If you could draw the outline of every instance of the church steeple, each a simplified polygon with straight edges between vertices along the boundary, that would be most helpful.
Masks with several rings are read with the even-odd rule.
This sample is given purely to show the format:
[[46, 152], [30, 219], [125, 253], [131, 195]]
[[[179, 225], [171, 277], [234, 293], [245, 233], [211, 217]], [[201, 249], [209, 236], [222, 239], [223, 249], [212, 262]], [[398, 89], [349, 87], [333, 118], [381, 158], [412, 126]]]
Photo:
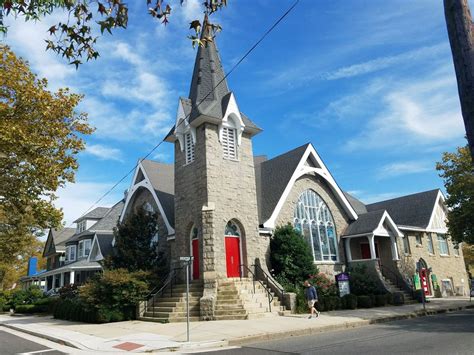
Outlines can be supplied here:
[[[223, 98], [230, 93], [224, 72], [210, 24], [209, 23], [207, 13], [202, 24], [203, 28], [201, 34], [201, 39], [205, 44], [198, 47], [189, 95], [192, 105], [191, 121], [198, 116], [203, 114], [221, 118], [222, 112], [221, 106]], [[206, 41], [206, 38], [213, 38], [213, 41]]]

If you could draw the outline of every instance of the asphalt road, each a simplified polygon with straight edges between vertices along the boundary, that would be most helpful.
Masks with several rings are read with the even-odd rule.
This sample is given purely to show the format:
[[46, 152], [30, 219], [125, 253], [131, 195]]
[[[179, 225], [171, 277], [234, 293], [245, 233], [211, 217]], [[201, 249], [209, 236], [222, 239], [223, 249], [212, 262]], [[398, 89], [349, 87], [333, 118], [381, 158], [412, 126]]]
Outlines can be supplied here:
[[39, 354], [52, 355], [66, 354], [65, 353], [52, 349], [38, 343], [23, 338], [2, 330], [0, 330], [0, 354], [3, 355], [23, 354], [34, 353], [35, 355]]
[[218, 351], [226, 355], [254, 354], [258, 355], [277, 354], [329, 354], [333, 355], [342, 354], [428, 354], [432, 355], [439, 354], [474, 354], [474, 309], [463, 311], [392, 322], [368, 326], [355, 329], [328, 332], [310, 336], [294, 337], [268, 342], [255, 343], [244, 347]]

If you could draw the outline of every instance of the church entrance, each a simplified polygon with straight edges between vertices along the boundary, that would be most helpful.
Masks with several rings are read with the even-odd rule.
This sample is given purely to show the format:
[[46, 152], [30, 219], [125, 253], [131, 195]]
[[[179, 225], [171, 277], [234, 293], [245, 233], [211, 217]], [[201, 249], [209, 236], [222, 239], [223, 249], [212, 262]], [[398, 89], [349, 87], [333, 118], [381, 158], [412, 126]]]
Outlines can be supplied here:
[[225, 231], [225, 247], [226, 263], [227, 277], [239, 277], [240, 275], [241, 254], [240, 247], [241, 249], [240, 240], [241, 234], [240, 229], [234, 221], [229, 221], [226, 226]]

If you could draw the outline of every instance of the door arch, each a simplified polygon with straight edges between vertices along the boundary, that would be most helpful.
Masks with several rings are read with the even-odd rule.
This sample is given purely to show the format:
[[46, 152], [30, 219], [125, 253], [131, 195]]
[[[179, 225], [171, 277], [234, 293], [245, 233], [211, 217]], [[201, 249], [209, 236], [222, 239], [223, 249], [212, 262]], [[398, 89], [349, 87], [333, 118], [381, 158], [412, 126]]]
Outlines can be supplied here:
[[199, 244], [198, 231], [197, 226], [193, 225], [190, 231], [191, 249], [191, 254], [193, 257], [193, 261], [191, 266], [192, 270], [192, 279], [197, 281], [200, 277], [199, 259]]
[[225, 251], [226, 263], [227, 277], [240, 277], [241, 253], [241, 230], [237, 224], [232, 220], [227, 223], [225, 230]]
[[419, 263], [419, 268], [420, 284], [421, 282], [422, 289], [425, 294], [425, 296], [431, 296], [433, 295], [431, 282], [431, 271], [426, 262], [423, 258], [420, 258]]

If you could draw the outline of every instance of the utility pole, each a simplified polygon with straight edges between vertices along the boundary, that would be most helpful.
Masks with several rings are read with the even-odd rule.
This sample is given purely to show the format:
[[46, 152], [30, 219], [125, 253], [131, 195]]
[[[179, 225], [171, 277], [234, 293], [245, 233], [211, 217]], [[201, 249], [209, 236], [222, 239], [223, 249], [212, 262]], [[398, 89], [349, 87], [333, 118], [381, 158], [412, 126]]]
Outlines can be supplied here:
[[474, 27], [468, 4], [468, 0], [444, 0], [445, 17], [446, 21], [458, 86], [458, 90], [463, 118], [473, 166], [474, 166]]

